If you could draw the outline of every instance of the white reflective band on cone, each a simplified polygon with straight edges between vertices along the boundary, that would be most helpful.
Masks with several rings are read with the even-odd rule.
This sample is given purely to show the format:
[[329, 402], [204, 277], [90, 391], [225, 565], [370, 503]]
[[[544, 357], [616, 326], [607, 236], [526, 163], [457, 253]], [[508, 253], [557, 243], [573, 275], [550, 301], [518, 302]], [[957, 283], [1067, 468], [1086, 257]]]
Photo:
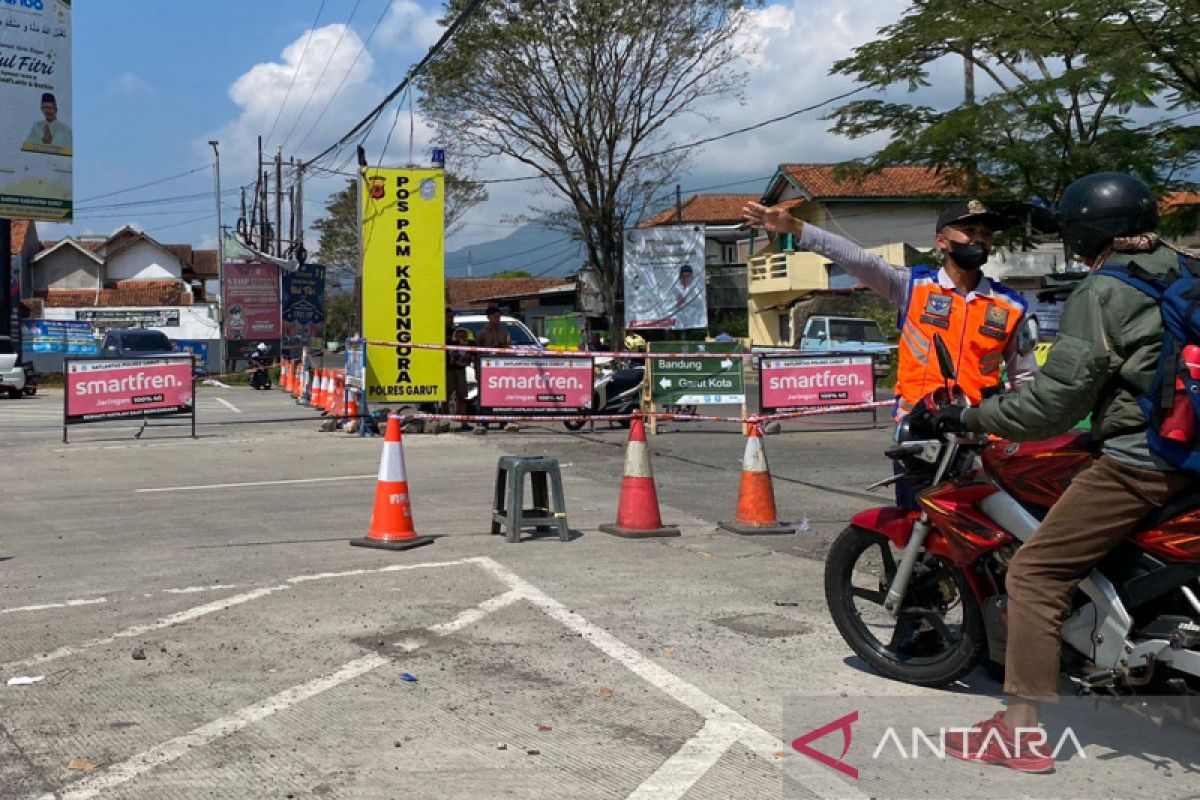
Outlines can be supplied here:
[[625, 477], [648, 478], [653, 476], [646, 443], [642, 441], [630, 440], [627, 449], [624, 472]]
[[401, 447], [400, 443], [385, 442], [377, 480], [389, 482], [406, 482], [406, 476]]
[[743, 464], [743, 471], [761, 473], [768, 472], [767, 464], [764, 451], [762, 447], [761, 440], [758, 436], [748, 436], [747, 440]]

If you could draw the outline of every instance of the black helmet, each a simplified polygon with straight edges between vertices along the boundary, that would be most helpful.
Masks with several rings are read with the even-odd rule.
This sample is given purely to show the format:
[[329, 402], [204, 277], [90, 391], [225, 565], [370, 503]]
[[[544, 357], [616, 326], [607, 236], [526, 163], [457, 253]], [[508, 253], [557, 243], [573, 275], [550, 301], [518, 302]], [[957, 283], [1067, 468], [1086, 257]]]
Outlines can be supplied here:
[[1128, 174], [1117, 172], [1102, 172], [1088, 175], [1073, 182], [1064, 191], [1059, 203], [1059, 222], [1063, 240], [1075, 254], [1089, 259], [1099, 255], [1114, 238], [1152, 232], [1157, 229], [1158, 218], [1157, 205], [1149, 187], [1141, 180]]

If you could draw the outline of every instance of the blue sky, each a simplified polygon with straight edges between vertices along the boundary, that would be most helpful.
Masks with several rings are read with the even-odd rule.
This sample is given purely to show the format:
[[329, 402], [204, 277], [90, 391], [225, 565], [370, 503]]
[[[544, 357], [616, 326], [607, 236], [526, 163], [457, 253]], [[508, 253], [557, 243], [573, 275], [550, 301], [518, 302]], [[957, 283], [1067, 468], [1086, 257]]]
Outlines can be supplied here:
[[[375, 105], [440, 34], [441, 3], [419, 0], [297, 0], [271, 3], [217, 0], [202, 4], [153, 0], [122, 0], [110, 3], [78, 2], [73, 11], [76, 223], [70, 226], [38, 226], [44, 239], [69, 233], [107, 233], [129, 222], [164, 241], [214, 247], [217, 231], [212, 196], [120, 208], [100, 206], [201, 194], [213, 189], [209, 168], [155, 186], [94, 200], [88, 199], [212, 164], [207, 139], [221, 140], [223, 189], [253, 181], [255, 136], [276, 130], [265, 144], [268, 155], [285, 143], [284, 154], [308, 158], [334, 141]], [[851, 88], [848, 81], [826, 77], [828, 66], [901, 12], [905, 4], [896, 0], [795, 0], [763, 6], [746, 25], [746, 69], [752, 73], [746, 106], [730, 100], [702, 110], [712, 119], [687, 119], [671, 132], [674, 140], [683, 141], [787, 111]], [[758, 192], [780, 161], [834, 161], [870, 152], [870, 144], [832, 138], [816, 114], [701, 149], [679, 179], [685, 190], [715, 185], [727, 191]], [[518, 183], [493, 187], [490, 201], [470, 212], [465, 226], [446, 243], [449, 249], [504, 236], [515, 227], [507, 219], [527, 206], [546, 202], [533, 185]], [[305, 218], [311, 223], [341, 179], [326, 175], [306, 184]], [[385, 160], [407, 161], [409, 120], [406, 107]], [[509, 177], [528, 172], [523, 166], [491, 160], [480, 177]], [[432, 139], [417, 115], [413, 158], [421, 161]], [[237, 196], [226, 196], [225, 224], [236, 220]], [[373, 161], [382, 145], [382, 129], [367, 144]], [[292, 126], [307, 100], [303, 122]]]
[[[242, 0], [211, 0], [207, 3], [123, 0], [108, 3], [82, 2], [74, 4], [74, 109], [76, 222], [72, 227], [39, 225], [43, 238], [55, 238], [67, 232], [106, 234], [129, 222], [161, 240], [213, 247], [217, 238], [208, 139], [221, 140], [223, 189], [254, 181], [255, 137], [263, 134], [268, 156], [282, 143], [284, 155], [309, 158], [335, 141], [371, 109], [440, 35], [441, 2], [428, 0], [290, 0], [267, 3]], [[829, 67], [903, 13], [907, 0], [777, 0], [751, 12], [744, 27], [742, 67], [749, 76], [744, 103], [724, 98], [675, 123], [666, 131], [670, 142], [685, 142], [787, 113], [856, 87], [848, 79], [828, 76]], [[683, 188], [759, 193], [780, 162], [833, 162], [868, 155], [882, 143], [880, 139], [852, 141], [831, 135], [819, 111], [699, 148], [678, 179]], [[447, 240], [448, 250], [502, 237], [514, 230], [511, 218], [530, 206], [548, 204], [535, 183], [491, 185], [489, 202], [471, 210], [462, 229]], [[921, 101], [947, 107], [962, 97], [960, 64], [943, 62], [932, 69], [932, 88], [922, 91]], [[305, 218], [310, 224], [344, 179], [324, 174], [306, 182]], [[383, 163], [403, 163], [409, 157], [409, 114], [406, 106]], [[476, 178], [503, 178], [529, 174], [521, 165], [490, 158]], [[423, 162], [432, 141], [418, 114], [413, 116], [412, 158]], [[391, 107], [366, 145], [371, 159], [377, 161], [395, 106]], [[196, 169], [194, 173], [158, 185], [96, 200], [90, 198]], [[118, 208], [100, 206], [189, 195], [195, 198]], [[237, 220], [237, 196], [226, 196], [225, 224]]]

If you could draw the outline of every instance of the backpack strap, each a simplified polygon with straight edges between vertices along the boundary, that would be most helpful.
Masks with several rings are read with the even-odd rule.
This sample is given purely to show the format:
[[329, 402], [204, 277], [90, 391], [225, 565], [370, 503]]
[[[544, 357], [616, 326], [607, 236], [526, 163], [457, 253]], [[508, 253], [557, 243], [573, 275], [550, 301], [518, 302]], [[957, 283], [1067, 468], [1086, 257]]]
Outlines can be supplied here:
[[1126, 261], [1110, 264], [1095, 272], [1094, 274], [1110, 277], [1121, 281], [1137, 289], [1147, 295], [1157, 303], [1161, 302], [1166, 288], [1157, 276], [1151, 274], [1134, 263]]

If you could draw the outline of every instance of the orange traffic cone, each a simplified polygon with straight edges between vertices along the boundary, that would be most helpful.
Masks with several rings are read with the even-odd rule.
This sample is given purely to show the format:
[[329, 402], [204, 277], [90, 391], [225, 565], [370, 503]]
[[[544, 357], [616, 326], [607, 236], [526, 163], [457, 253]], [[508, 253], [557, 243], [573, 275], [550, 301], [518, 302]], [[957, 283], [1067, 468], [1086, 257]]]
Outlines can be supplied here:
[[328, 415], [332, 414], [334, 399], [334, 376], [332, 370], [327, 370], [324, 377], [322, 401], [321, 409], [323, 415]]
[[310, 394], [310, 403], [314, 408], [321, 409], [324, 398], [324, 373], [323, 369], [315, 369], [314, 374], [312, 390]]
[[413, 526], [411, 500], [404, 466], [400, 418], [396, 415], [389, 415], [378, 477], [374, 506], [367, 537], [351, 540], [350, 545], [395, 550], [405, 550], [431, 543], [433, 538], [417, 536]]
[[295, 365], [293, 373], [293, 379], [291, 385], [291, 391], [293, 398], [298, 400], [302, 391], [303, 381], [303, 364], [300, 362], [294, 362]]
[[600, 530], [610, 534], [626, 538], [670, 537], [682, 535], [678, 526], [663, 526], [651, 467], [650, 454], [646, 441], [644, 422], [640, 416], [635, 416], [631, 424], [616, 523], [600, 525]]
[[777, 517], [772, 481], [761, 439], [760, 425], [752, 423], [749, 429], [743, 463], [735, 522], [719, 522], [720, 528], [739, 534], [750, 535], [773, 534], [791, 534], [795, 532], [795, 528], [779, 521]]
[[288, 387], [289, 376], [288, 374], [289, 366], [287, 360], [280, 360], [280, 367], [279, 388], [286, 391]]

